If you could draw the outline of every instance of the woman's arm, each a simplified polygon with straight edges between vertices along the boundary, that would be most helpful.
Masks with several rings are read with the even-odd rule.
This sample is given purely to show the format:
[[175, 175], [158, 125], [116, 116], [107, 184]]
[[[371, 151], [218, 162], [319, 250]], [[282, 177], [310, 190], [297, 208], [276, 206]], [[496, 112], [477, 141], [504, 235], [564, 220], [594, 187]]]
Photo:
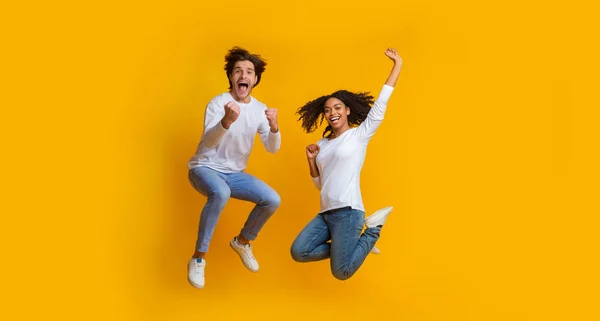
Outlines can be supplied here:
[[395, 87], [398, 78], [403, 64], [403, 60], [402, 59], [398, 54], [396, 50], [392, 48], [388, 48], [385, 52], [385, 55], [389, 58], [394, 62], [394, 64], [390, 73], [385, 83], [387, 85], [391, 87]]
[[367, 141], [373, 136], [383, 120], [387, 106], [388, 101], [394, 89], [402, 67], [403, 62], [401, 58], [398, 54], [395, 49], [389, 48], [383, 53], [394, 62], [392, 69], [378, 97], [374, 103], [366, 118], [357, 129], [357, 135]]
[[316, 144], [311, 144], [306, 147], [306, 153], [309, 166], [310, 174], [313, 182], [316, 188], [320, 190], [321, 186], [320, 181], [320, 175], [316, 162], [316, 157], [318, 154], [320, 150], [320, 146]]

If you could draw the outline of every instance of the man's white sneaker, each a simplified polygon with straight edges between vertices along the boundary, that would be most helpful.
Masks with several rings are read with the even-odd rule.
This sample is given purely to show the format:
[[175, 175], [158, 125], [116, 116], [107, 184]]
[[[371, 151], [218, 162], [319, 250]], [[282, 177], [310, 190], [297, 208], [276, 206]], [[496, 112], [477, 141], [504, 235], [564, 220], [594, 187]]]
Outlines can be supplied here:
[[231, 248], [239, 255], [243, 263], [247, 269], [253, 272], [257, 272], [259, 270], [259, 266], [257, 261], [253, 255], [252, 250], [250, 244], [242, 245], [237, 242], [237, 237], [234, 237], [230, 243]]
[[367, 228], [371, 228], [379, 226], [384, 224], [388, 215], [390, 214], [393, 208], [394, 207], [386, 207], [377, 211], [365, 219], [364, 221]]
[[204, 287], [205, 281], [204, 275], [204, 271], [206, 264], [206, 260], [199, 258], [192, 258], [188, 263], [188, 280], [192, 286], [200, 289]]

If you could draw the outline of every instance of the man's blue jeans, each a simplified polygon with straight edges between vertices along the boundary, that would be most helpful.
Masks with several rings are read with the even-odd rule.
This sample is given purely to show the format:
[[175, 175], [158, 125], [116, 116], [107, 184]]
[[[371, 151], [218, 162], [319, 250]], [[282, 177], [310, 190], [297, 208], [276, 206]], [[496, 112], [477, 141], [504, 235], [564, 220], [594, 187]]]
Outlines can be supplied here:
[[201, 213], [196, 248], [199, 252], [207, 252], [216, 225], [223, 209], [230, 197], [255, 203], [256, 205], [250, 213], [241, 232], [242, 236], [249, 240], [254, 240], [263, 226], [280, 205], [280, 199], [279, 194], [265, 183], [251, 175], [243, 172], [229, 173], [222, 173], [204, 166], [192, 168], [189, 172], [189, 180], [194, 188], [208, 199]]

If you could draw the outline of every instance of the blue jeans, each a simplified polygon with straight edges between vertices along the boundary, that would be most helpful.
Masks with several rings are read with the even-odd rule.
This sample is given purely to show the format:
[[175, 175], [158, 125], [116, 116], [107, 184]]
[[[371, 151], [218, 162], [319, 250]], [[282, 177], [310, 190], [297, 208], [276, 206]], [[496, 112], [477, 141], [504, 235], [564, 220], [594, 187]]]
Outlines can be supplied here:
[[207, 197], [207, 201], [201, 213], [196, 248], [199, 252], [207, 252], [216, 225], [223, 209], [230, 197], [255, 203], [256, 205], [250, 213], [241, 232], [242, 236], [249, 240], [255, 240], [260, 230], [279, 206], [280, 198], [277, 192], [260, 180], [244, 172], [228, 173], [222, 173], [206, 167], [195, 167], [189, 171], [189, 179], [193, 187], [203, 195]]
[[293, 259], [298, 262], [307, 262], [323, 260], [329, 258], [333, 276], [341, 280], [345, 280], [351, 277], [359, 268], [379, 238], [381, 227], [368, 228], [361, 234], [364, 224], [364, 212], [347, 207], [320, 213], [304, 228], [296, 238], [291, 247], [291, 254]]

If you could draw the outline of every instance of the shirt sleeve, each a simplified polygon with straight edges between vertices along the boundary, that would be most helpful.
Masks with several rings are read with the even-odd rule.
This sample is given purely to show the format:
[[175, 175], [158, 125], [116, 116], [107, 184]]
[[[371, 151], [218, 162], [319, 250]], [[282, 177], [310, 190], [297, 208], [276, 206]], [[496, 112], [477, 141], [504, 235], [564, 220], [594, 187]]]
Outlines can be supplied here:
[[357, 135], [365, 140], [369, 140], [373, 136], [383, 120], [388, 102], [394, 89], [395, 88], [384, 84], [378, 97], [368, 114], [367, 118], [361, 123], [357, 129]]
[[219, 144], [222, 138], [228, 130], [222, 126], [221, 121], [225, 113], [224, 106], [215, 100], [212, 100], [207, 106], [205, 113], [204, 122], [204, 130], [203, 135], [201, 140], [205, 147], [212, 148]]
[[281, 129], [279, 129], [277, 133], [272, 133], [270, 129], [266, 115], [262, 114], [260, 123], [257, 131], [262, 142], [268, 152], [272, 153], [276, 153], [280, 149], [281, 141], [281, 135], [280, 133]]

